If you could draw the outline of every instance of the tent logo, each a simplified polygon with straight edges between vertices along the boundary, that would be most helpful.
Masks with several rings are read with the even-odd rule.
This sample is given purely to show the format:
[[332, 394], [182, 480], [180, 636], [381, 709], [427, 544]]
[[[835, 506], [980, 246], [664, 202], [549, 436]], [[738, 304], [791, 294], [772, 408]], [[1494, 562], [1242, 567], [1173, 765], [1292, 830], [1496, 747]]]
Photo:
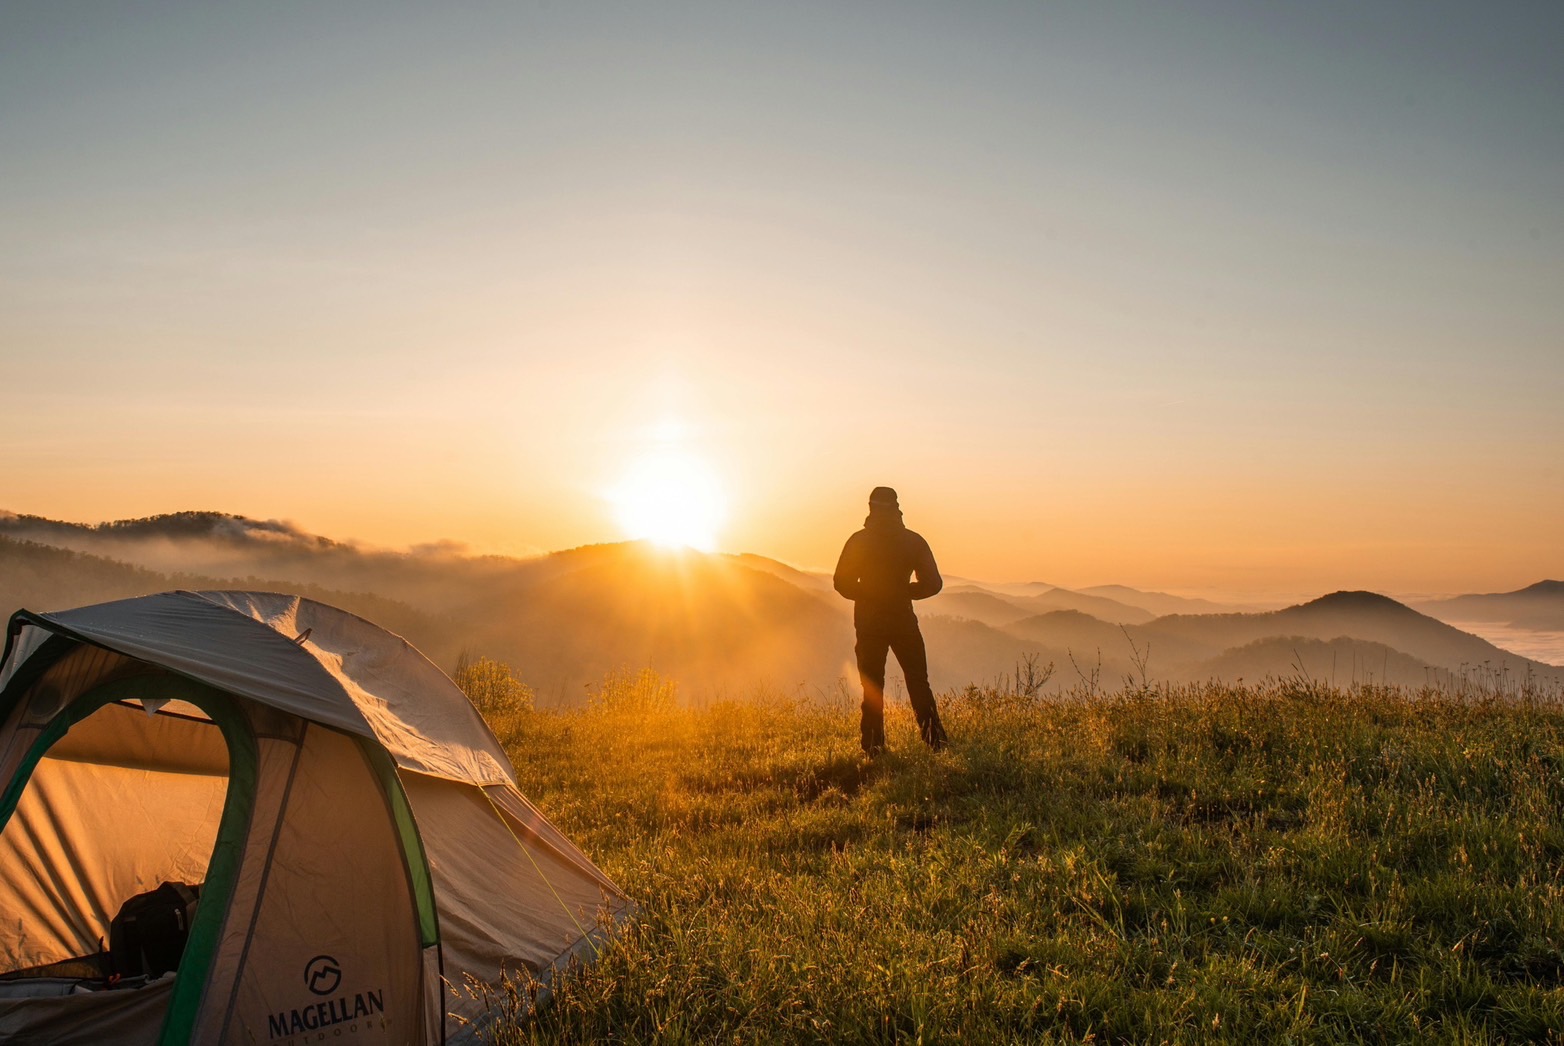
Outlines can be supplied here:
[[[361, 1029], [386, 1028], [384, 987], [317, 1001], [298, 1009], [284, 1010], [267, 1016], [268, 1028], [271, 1040], [286, 1039], [289, 1046], [304, 1041], [322, 1041], [325, 1037], [323, 1033], [300, 1041], [297, 1037], [332, 1029], [333, 1039], [343, 1034], [356, 1035]], [[317, 997], [328, 996], [339, 989], [343, 981], [342, 966], [334, 956], [321, 953], [306, 963], [303, 977], [306, 987]]]
[[311, 959], [306, 966], [304, 977], [306, 985], [312, 993], [321, 996], [328, 995], [338, 987], [342, 979], [342, 972], [336, 959], [329, 955], [320, 955]]

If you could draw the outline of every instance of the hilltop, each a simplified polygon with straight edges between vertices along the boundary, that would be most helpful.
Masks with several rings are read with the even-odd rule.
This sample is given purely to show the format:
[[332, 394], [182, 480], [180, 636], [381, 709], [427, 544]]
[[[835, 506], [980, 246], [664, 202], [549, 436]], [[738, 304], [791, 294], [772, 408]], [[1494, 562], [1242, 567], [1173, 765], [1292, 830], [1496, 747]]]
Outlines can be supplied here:
[[1564, 1031], [1564, 887], [1564, 714], [1558, 706], [1296, 683], [1266, 687], [1194, 687], [1043, 699], [977, 687], [947, 701], [952, 748], [935, 756], [919, 745], [904, 709], [893, 710], [888, 756], [871, 763], [858, 756], [852, 705], [733, 704], [688, 711], [655, 699], [656, 688], [605, 687], [583, 712], [513, 712], [492, 718], [530, 797], [641, 905], [637, 918], [537, 1016], [508, 1020], [502, 1043], [653, 1042], [819, 1043], [964, 1042], [1286, 1043], [1555, 1041]]

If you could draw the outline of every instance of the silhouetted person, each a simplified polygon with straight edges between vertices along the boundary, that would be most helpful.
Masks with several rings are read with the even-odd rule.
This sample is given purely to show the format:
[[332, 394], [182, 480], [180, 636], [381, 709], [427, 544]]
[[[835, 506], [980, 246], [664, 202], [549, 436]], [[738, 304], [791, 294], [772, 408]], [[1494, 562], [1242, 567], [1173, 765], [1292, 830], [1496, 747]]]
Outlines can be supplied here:
[[928, 542], [904, 526], [895, 490], [877, 486], [869, 496], [869, 512], [864, 528], [851, 536], [844, 547], [833, 577], [835, 591], [854, 602], [857, 664], [863, 689], [861, 739], [863, 750], [872, 755], [884, 750], [883, 707], [887, 651], [894, 651], [904, 675], [922, 739], [937, 750], [947, 741], [928, 678], [926, 649], [911, 602], [937, 594], [944, 586]]

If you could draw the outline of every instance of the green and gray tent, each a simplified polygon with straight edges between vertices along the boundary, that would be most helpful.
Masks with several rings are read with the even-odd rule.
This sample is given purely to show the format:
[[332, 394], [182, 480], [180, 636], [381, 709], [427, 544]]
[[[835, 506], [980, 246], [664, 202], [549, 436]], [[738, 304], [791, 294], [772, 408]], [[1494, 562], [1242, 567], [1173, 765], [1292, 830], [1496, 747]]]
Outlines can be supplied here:
[[[472, 1041], [491, 1015], [486, 1001], [505, 978], [536, 978], [542, 985], [573, 960], [588, 961], [629, 903], [613, 883], [522, 796], [508, 758], [473, 706], [451, 681], [404, 640], [346, 612], [295, 596], [250, 592], [173, 592], [48, 614], [18, 613], [11, 619], [0, 678], [0, 1041], [10, 1043], [422, 1044]], [[166, 883], [186, 885], [199, 897], [182, 913], [174, 969], [122, 977], [114, 950], [129, 902]]]

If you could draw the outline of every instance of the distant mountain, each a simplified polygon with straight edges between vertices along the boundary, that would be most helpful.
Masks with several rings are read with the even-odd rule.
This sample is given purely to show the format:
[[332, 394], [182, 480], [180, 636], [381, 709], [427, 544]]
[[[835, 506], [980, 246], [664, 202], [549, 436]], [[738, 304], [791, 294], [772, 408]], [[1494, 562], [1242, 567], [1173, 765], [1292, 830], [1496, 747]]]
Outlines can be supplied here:
[[832, 598], [840, 598], [835, 594], [831, 575], [799, 569], [761, 555], [750, 553], [741, 553], [731, 556], [737, 563], [748, 568], [771, 574], [800, 588], [822, 595], [828, 595]]
[[1029, 616], [1032, 612], [1011, 600], [971, 585], [948, 586], [939, 594], [916, 604], [919, 615], [925, 617], [934, 615], [978, 621], [991, 626], [1000, 627]]
[[1380, 644], [1451, 673], [1497, 671], [1518, 679], [1530, 671], [1539, 679], [1554, 680], [1564, 678], [1558, 669], [1505, 651], [1484, 640], [1418, 612], [1390, 598], [1370, 592], [1337, 592], [1284, 610], [1258, 614], [1178, 615], [1159, 618], [1146, 632], [1227, 649], [1274, 637], [1296, 637], [1323, 640], [1345, 637]]
[[484, 651], [518, 666], [525, 680], [550, 700], [568, 703], [611, 670], [651, 667], [706, 697], [744, 697], [759, 683], [783, 690], [826, 688], [851, 670], [853, 642], [847, 602], [831, 595], [832, 599], [741, 563], [737, 557], [665, 550], [633, 543], [557, 553], [518, 573], [503, 586], [488, 586], [463, 617], [483, 623]]
[[1131, 606], [1145, 610], [1156, 616], [1164, 616], [1170, 614], [1197, 614], [1226, 613], [1249, 610], [1251, 608], [1222, 604], [1203, 599], [1174, 596], [1166, 593], [1143, 591], [1121, 585], [1100, 585], [1075, 590], [1083, 594], [1101, 596]]
[[1125, 630], [1118, 625], [1107, 622], [1077, 610], [1059, 610], [1028, 617], [1004, 627], [1004, 632], [1022, 639], [1056, 649], [1070, 648], [1082, 651], [1105, 649], [1115, 652], [1128, 649]]
[[1366, 683], [1412, 687], [1435, 684], [1444, 679], [1443, 670], [1382, 644], [1341, 637], [1325, 640], [1297, 637], [1270, 637], [1228, 650], [1194, 668], [1190, 674], [1196, 678], [1257, 681], [1267, 678], [1300, 678], [1337, 685]]
[[1156, 615], [1144, 609], [1102, 596], [1090, 595], [1060, 588], [1050, 590], [1024, 597], [1015, 597], [1010, 600], [1033, 615], [1061, 610], [1077, 611], [1114, 624], [1139, 624], [1152, 620]]
[[1051, 689], [1064, 689], [1081, 684], [1095, 674], [1100, 685], [1111, 688], [1139, 675], [1136, 656], [1146, 658], [1149, 679], [1181, 682], [1200, 677], [1188, 671], [1204, 659], [1217, 655], [1223, 649], [1156, 635], [1148, 625], [1116, 625], [1075, 610], [1059, 610], [1026, 618], [1000, 628], [974, 621], [940, 617], [924, 618], [923, 628], [930, 654], [931, 676], [949, 677], [949, 686], [988, 681], [1013, 672], [1015, 665], [1030, 656], [1055, 664], [1055, 674]]
[[1275, 612], [1250, 614], [1169, 615], [1146, 623], [1117, 625], [1077, 612], [1054, 612], [1021, 619], [991, 630], [1012, 638], [1008, 647], [991, 634], [983, 639], [1004, 664], [1027, 651], [1055, 661], [1068, 676], [1070, 654], [1078, 665], [1101, 658], [1105, 680], [1138, 673], [1133, 661], [1144, 657], [1150, 678], [1179, 682], [1216, 678], [1297, 676], [1300, 652], [1306, 672], [1316, 678], [1332, 675], [1340, 683], [1392, 680], [1409, 685], [1467, 679], [1520, 681], [1529, 673], [1540, 683], [1564, 685], [1564, 671], [1518, 655], [1414, 611], [1386, 597], [1367, 592], [1343, 592]]
[[990, 586], [967, 582], [948, 586], [942, 593], [918, 604], [920, 614], [932, 614], [976, 620], [999, 628], [1027, 617], [1063, 610], [1078, 611], [1111, 623], [1144, 623], [1157, 616], [1144, 609], [1102, 596], [1085, 594], [1066, 589], [1038, 585], [1016, 586]]
[[1463, 595], [1447, 599], [1418, 603], [1417, 608], [1424, 613], [1444, 621], [1465, 622], [1491, 622], [1518, 628], [1542, 631], [1564, 631], [1564, 581], [1544, 580], [1513, 592]]
[[[936, 616], [924, 619], [921, 626], [929, 656], [930, 680], [937, 693], [959, 688], [972, 683], [996, 683], [1000, 676], [1013, 672], [1014, 666], [1029, 654], [1042, 652], [1045, 661], [1053, 659], [1048, 651], [1040, 651], [1038, 644], [1030, 643], [976, 620]], [[890, 681], [900, 678], [900, 672], [892, 656], [888, 676], [889, 693], [897, 693]], [[853, 692], [856, 693], [856, 677], [853, 677]]]
[[[1232, 605], [1156, 592], [1149, 592], [1122, 585], [1101, 585], [1078, 589], [1070, 589], [1041, 582], [1002, 584], [976, 582], [963, 579], [948, 579], [946, 593], [981, 593], [1034, 615], [1059, 610], [1077, 610], [1113, 623], [1141, 623], [1170, 614], [1212, 614], [1256, 611], [1256, 607]], [[969, 617], [989, 624], [1003, 626], [1010, 615], [996, 604], [969, 600], [963, 610], [954, 609], [957, 600], [945, 600], [943, 595], [924, 605], [930, 612]]]
[[0, 613], [8, 616], [11, 611], [22, 608], [43, 611], [65, 609], [84, 604], [140, 595], [175, 587], [167, 575], [110, 559], [0, 535], [0, 593], [6, 602]]
[[253, 577], [297, 580], [340, 591], [375, 591], [415, 605], [440, 605], [469, 578], [503, 572], [515, 559], [464, 557], [442, 549], [411, 553], [372, 551], [302, 531], [290, 524], [208, 511], [193, 511], [91, 525], [59, 522], [34, 516], [0, 514], [0, 536], [78, 551], [166, 573], [185, 573], [217, 578]]
[[351, 547], [321, 536], [306, 534], [289, 524], [274, 520], [266, 521], [215, 511], [185, 511], [156, 516], [91, 524], [65, 522], [38, 516], [0, 512], [0, 533], [16, 538], [70, 548], [78, 545], [113, 546], [158, 541], [189, 541], [198, 539], [240, 545], [261, 541], [308, 547], [314, 550]]
[[[1015, 672], [1017, 666], [1030, 656], [1055, 667], [1049, 690], [1062, 690], [1091, 683], [1111, 689], [1138, 675], [1131, 646], [1120, 626], [1104, 622], [1077, 611], [1056, 611], [1028, 618], [1002, 629], [975, 621], [941, 617], [926, 618], [922, 626], [930, 656], [931, 678], [937, 688], [958, 688], [969, 683], [992, 683]], [[1156, 671], [1154, 664], [1150, 678], [1183, 681], [1185, 676]], [[1144, 652], [1144, 636], [1135, 640]]]
[[244, 589], [291, 592], [334, 605], [369, 619], [390, 631], [413, 640], [429, 656], [449, 669], [460, 651], [459, 629], [446, 617], [435, 612], [417, 610], [407, 604], [372, 593], [335, 590], [300, 579], [270, 580], [251, 575], [240, 577], [220, 577], [191, 573], [164, 573], [103, 557], [0, 536], [0, 621], [19, 609], [46, 612], [177, 589]]
[[1036, 595], [1062, 587], [1051, 583], [1039, 581], [1019, 582], [992, 582], [980, 581], [946, 574], [945, 579], [947, 586], [978, 588], [1005, 597], [1022, 597]]

